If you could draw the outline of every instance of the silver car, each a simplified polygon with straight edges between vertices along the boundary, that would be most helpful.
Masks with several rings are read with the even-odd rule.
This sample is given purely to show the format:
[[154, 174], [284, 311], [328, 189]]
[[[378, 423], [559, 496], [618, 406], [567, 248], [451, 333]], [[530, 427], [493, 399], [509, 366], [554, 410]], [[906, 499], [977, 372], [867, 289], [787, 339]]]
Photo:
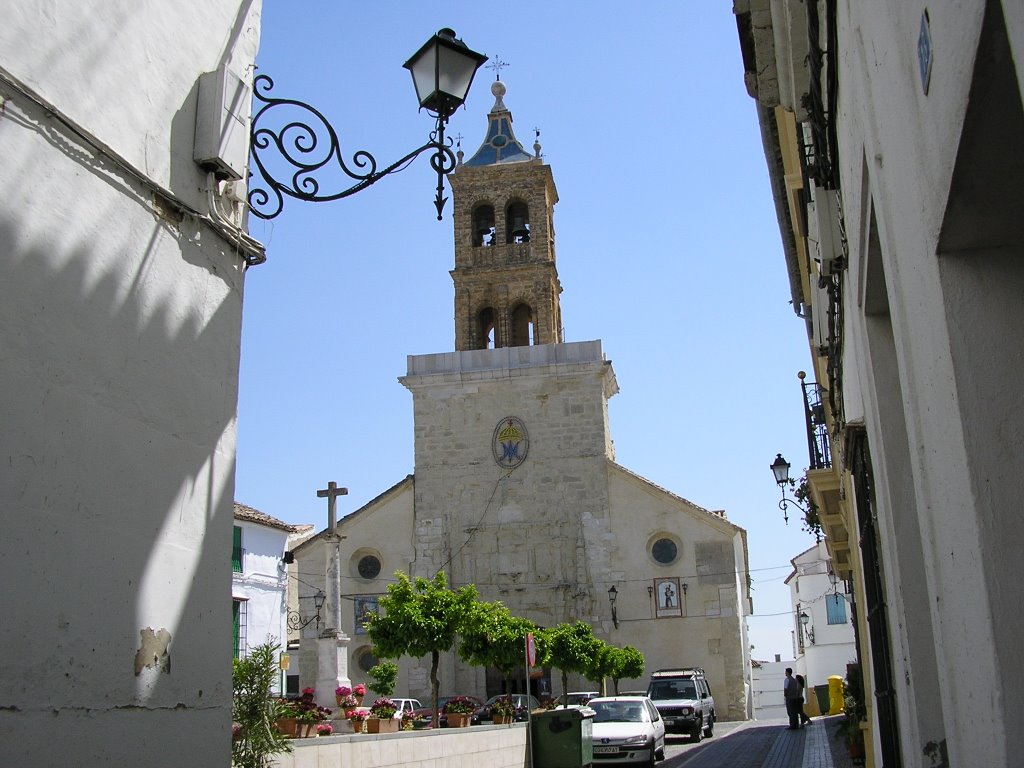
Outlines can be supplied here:
[[595, 764], [637, 764], [653, 766], [657, 760], [663, 760], [665, 756], [665, 727], [663, 719], [649, 698], [645, 696], [594, 697], [587, 706], [594, 711], [592, 726], [593, 758]]

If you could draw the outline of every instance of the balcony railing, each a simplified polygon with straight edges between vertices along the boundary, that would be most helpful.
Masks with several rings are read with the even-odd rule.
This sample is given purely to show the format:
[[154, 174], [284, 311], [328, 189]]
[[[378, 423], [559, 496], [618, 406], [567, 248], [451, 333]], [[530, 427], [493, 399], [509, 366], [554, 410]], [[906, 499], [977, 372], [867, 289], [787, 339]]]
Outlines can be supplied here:
[[826, 408], [823, 396], [824, 390], [817, 382], [809, 382], [805, 380], [802, 384], [804, 397], [806, 428], [807, 433], [810, 469], [822, 469], [831, 467], [830, 445], [828, 427], [826, 419]]

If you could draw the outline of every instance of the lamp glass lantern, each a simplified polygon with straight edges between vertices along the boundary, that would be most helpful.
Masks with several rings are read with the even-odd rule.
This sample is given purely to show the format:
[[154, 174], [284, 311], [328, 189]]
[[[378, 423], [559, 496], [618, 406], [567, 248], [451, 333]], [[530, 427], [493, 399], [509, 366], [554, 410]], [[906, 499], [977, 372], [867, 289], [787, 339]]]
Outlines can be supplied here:
[[781, 454], [777, 454], [776, 458], [770, 466], [775, 478], [777, 484], [781, 486], [785, 485], [789, 480], [789, 472], [791, 465], [783, 458]]
[[326, 600], [326, 595], [322, 590], [318, 590], [313, 598], [316, 611], [318, 615], [324, 604]]
[[477, 70], [488, 58], [468, 48], [461, 40], [456, 38], [453, 30], [445, 27], [428, 40], [403, 66], [410, 70], [421, 109], [426, 109], [444, 121], [464, 102]]
[[615, 608], [617, 601], [617, 589], [615, 585], [612, 585], [608, 591], [608, 596], [611, 606]]

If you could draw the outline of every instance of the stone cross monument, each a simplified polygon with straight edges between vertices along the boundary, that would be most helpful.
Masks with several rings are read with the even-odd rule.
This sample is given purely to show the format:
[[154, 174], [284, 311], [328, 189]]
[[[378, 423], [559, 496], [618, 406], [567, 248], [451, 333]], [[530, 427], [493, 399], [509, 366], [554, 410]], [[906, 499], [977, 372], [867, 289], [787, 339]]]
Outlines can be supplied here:
[[347, 488], [339, 488], [334, 481], [330, 481], [325, 489], [317, 489], [317, 497], [328, 499], [328, 523], [325, 535], [325, 587], [327, 608], [324, 628], [317, 637], [317, 679], [315, 687], [317, 704], [331, 709], [335, 707], [335, 688], [342, 685], [351, 686], [351, 681], [347, 672], [347, 649], [350, 639], [342, 629], [340, 569], [340, 543], [342, 538], [337, 533], [336, 497], [349, 494]]

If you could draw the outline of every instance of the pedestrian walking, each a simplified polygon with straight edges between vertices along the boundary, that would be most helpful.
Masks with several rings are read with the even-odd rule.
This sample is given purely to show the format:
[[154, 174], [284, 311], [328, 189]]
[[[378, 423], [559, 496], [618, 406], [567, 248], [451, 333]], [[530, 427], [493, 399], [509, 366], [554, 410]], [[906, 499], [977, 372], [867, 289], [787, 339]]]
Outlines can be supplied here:
[[800, 725], [802, 726], [811, 721], [811, 718], [806, 713], [804, 707], [806, 699], [805, 694], [806, 686], [804, 677], [798, 673], [795, 677], [799, 685], [800, 692], [799, 709]]
[[786, 709], [789, 721], [788, 730], [797, 730], [800, 726], [800, 715], [802, 704], [802, 691], [798, 680], [794, 678], [792, 668], [786, 668], [784, 682], [784, 697]]

